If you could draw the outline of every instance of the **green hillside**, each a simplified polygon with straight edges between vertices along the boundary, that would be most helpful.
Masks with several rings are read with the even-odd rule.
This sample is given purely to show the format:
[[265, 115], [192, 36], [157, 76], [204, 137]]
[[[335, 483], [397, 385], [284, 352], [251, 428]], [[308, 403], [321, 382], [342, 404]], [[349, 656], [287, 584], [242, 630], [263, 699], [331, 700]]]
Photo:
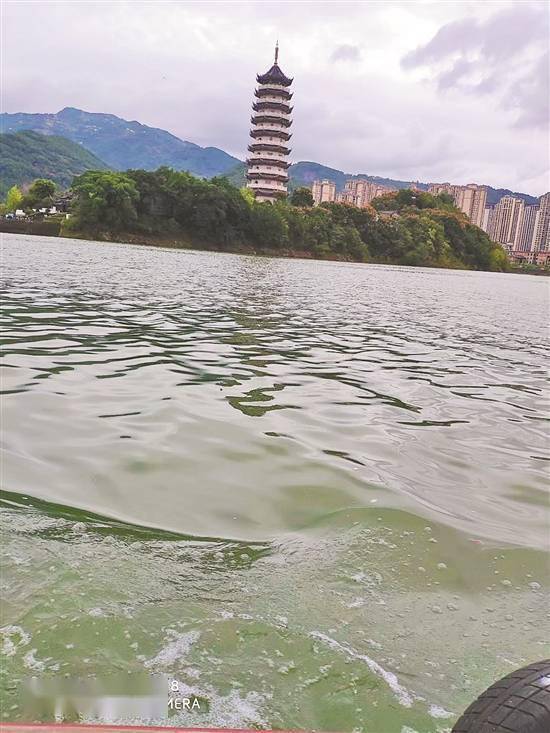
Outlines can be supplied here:
[[17, 132], [23, 130], [31, 130], [47, 135], [59, 135], [83, 146], [108, 164], [110, 168], [116, 170], [137, 169], [154, 170], [161, 166], [188, 171], [198, 176], [207, 178], [226, 173], [240, 161], [221, 149], [213, 147], [202, 147], [191, 142], [183, 140], [164, 130], [147, 126], [136, 121], [129, 121], [111, 114], [93, 113], [74, 108], [68, 107], [54, 114], [4, 113], [0, 115], [0, 124], [3, 132]]
[[51, 179], [64, 188], [70, 185], [74, 177], [88, 170], [105, 170], [109, 167], [97, 157], [81, 146], [64, 138], [50, 135], [46, 136], [32, 131], [23, 131], [12, 134], [0, 134], [0, 197], [4, 198], [10, 187], [14, 185], [23, 186], [38, 178]]

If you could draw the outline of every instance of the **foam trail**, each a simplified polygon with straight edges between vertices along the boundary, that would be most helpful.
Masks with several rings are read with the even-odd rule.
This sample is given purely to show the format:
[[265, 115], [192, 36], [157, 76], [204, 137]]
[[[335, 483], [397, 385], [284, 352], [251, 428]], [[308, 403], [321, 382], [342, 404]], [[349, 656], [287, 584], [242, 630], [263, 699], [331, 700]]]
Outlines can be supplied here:
[[309, 635], [321, 641], [334, 650], [339, 651], [351, 657], [365, 662], [372, 672], [382, 678], [395, 694], [400, 704], [406, 707], [411, 707], [413, 703], [413, 697], [399, 682], [395, 674], [387, 671], [375, 661], [366, 655], [357, 652], [346, 644], [339, 642], [324, 634], [319, 632], [311, 632]]

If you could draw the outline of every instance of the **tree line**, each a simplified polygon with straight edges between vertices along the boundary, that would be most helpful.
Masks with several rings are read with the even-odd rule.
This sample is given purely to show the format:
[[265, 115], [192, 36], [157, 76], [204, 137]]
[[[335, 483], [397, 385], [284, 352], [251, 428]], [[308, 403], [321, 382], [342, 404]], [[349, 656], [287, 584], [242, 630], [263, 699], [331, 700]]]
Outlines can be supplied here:
[[446, 193], [435, 196], [422, 191], [403, 190], [375, 199], [370, 207], [361, 209], [347, 204], [331, 203], [314, 206], [309, 188], [298, 188], [289, 197], [274, 204], [257, 202], [249, 189], [238, 189], [223, 177], [207, 180], [164, 167], [155, 171], [131, 170], [124, 172], [88, 171], [74, 179], [72, 186], [73, 199], [70, 219], [64, 223], [65, 234], [72, 232], [96, 238], [122, 238], [126, 233], [152, 240], [176, 240], [187, 246], [227, 251], [252, 251], [287, 254], [291, 252], [319, 258], [334, 258], [362, 262], [448, 267], [501, 271], [507, 269], [508, 262], [504, 249], [491, 241], [483, 231], [470, 223]]

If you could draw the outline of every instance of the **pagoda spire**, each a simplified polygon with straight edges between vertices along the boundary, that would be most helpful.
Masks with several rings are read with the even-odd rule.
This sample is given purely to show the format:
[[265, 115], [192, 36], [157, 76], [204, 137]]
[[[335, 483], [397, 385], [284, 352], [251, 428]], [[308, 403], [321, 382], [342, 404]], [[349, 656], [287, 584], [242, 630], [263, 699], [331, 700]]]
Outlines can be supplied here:
[[275, 55], [274, 60], [275, 64], [279, 64], [278, 63], [279, 47], [278, 40], [277, 38], [275, 49]]

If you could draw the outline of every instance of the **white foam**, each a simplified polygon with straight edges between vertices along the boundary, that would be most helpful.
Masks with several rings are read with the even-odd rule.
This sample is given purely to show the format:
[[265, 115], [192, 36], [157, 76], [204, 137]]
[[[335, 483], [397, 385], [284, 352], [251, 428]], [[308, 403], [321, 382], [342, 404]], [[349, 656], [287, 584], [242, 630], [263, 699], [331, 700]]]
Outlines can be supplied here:
[[181, 660], [188, 654], [192, 646], [200, 637], [200, 632], [195, 630], [184, 633], [179, 633], [172, 629], [168, 629], [167, 632], [170, 640], [159, 652], [156, 656], [145, 662], [145, 666], [149, 668], [158, 667], [165, 667]]
[[[31, 639], [31, 635], [24, 631], [20, 626], [12, 625], [8, 625], [0, 628], [0, 633], [2, 636], [2, 644], [1, 653], [6, 656], [14, 656], [18, 647], [27, 645]], [[20, 640], [16, 641], [11, 637], [18, 636]]]
[[411, 707], [413, 703], [413, 697], [399, 682], [397, 676], [393, 673], [386, 670], [374, 660], [367, 656], [358, 652], [345, 643], [339, 642], [320, 632], [312, 632], [310, 636], [324, 642], [327, 646], [348, 656], [365, 662], [371, 671], [383, 679], [396, 696], [400, 704], [406, 707]]
[[25, 667], [31, 670], [38, 672], [42, 672], [45, 670], [46, 666], [45, 662], [38, 660], [35, 656], [37, 649], [32, 649], [24, 655], [23, 659], [23, 663]]
[[452, 713], [437, 705], [430, 705], [429, 709], [429, 713], [431, 717], [436, 718], [449, 718], [453, 716], [453, 713]]

